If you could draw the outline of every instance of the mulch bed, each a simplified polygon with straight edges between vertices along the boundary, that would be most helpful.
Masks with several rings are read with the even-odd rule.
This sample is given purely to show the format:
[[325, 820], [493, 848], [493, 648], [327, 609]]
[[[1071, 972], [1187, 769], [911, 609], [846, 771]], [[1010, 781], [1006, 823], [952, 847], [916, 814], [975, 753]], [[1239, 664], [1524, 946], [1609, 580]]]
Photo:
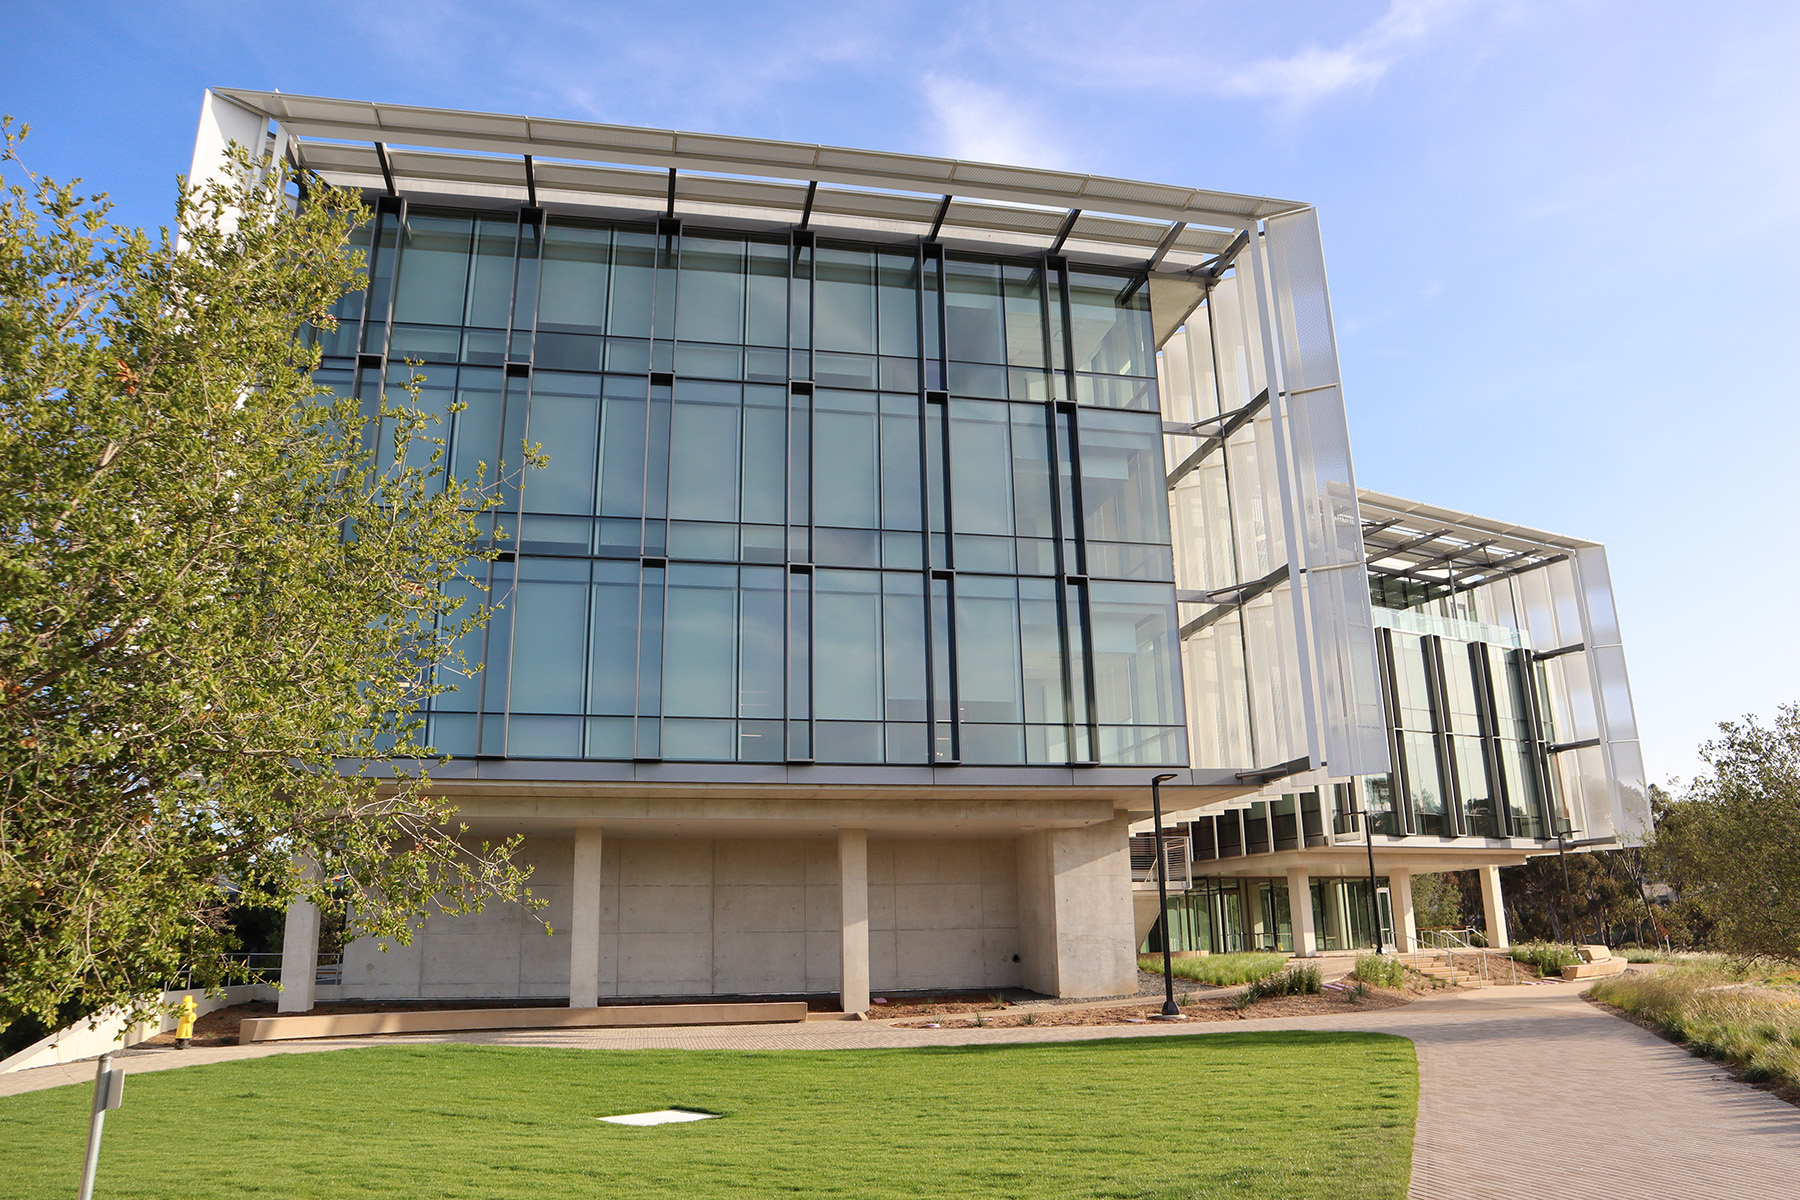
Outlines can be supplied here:
[[[1269, 997], [1238, 1010], [1226, 996], [1196, 998], [1182, 1004], [1182, 1011], [1189, 1021], [1222, 1022], [1362, 1012], [1395, 1008], [1409, 1003], [1421, 993], [1372, 988], [1360, 999], [1351, 993]], [[1151, 1014], [1161, 1012], [1160, 1000], [1095, 1009], [1035, 1008], [983, 1016], [982, 1027], [1009, 1028], [1028, 1026], [1100, 1026], [1150, 1023]], [[947, 1011], [943, 1020], [899, 1021], [896, 1028], [973, 1028], [973, 1016], [956, 1016]]]

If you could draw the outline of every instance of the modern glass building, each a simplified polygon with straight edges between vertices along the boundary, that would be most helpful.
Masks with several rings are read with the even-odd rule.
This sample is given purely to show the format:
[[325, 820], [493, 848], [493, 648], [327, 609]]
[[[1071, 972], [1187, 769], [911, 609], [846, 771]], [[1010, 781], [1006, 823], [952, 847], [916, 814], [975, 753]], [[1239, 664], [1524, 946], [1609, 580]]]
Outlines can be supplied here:
[[[1135, 948], [1157, 922], [1134, 892], [1130, 835], [1160, 774], [1194, 881], [1169, 935], [1211, 949], [1280, 925], [1297, 870], [1344, 945], [1359, 940], [1342, 830], [1366, 806], [1396, 878], [1425, 843], [1462, 864], [1520, 860], [1572, 837], [1634, 837], [1644, 805], [1618, 643], [1587, 624], [1606, 588], [1600, 548], [1514, 531], [1485, 541], [1430, 511], [1356, 489], [1315, 210], [1304, 204], [1099, 177], [825, 147], [232, 90], [206, 95], [193, 174], [215, 171], [227, 142], [263, 147], [367, 197], [376, 215], [359, 233], [369, 279], [320, 339], [322, 381], [367, 403], [417, 373], [424, 405], [444, 415], [447, 473], [501, 472], [504, 494], [485, 594], [499, 609], [428, 714], [428, 740], [455, 760], [433, 776], [478, 834], [522, 834], [556, 937], [511, 911], [427, 924], [404, 952], [349, 946], [334, 994], [353, 997], [688, 995], [836, 993], [860, 1009], [870, 989], [1023, 986], [1062, 996], [1132, 991]], [[293, 913], [287, 1008], [310, 1006], [314, 977], [305, 908]], [[1531, 579], [1575, 579], [1578, 605], [1540, 630]], [[541, 445], [548, 465], [518, 472], [521, 444]]]

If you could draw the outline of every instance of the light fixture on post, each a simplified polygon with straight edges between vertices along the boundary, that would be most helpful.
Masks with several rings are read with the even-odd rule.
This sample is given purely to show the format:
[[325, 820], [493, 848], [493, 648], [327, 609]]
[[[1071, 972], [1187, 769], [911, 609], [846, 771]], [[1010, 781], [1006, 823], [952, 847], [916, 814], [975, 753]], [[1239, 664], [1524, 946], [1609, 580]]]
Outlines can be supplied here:
[[1165, 1000], [1160, 1016], [1166, 1019], [1179, 1019], [1182, 1015], [1173, 995], [1171, 942], [1167, 906], [1167, 868], [1160, 798], [1160, 783], [1179, 777], [1172, 772], [1154, 776], [1151, 782], [1157, 858], [1157, 875], [1163, 947], [1163, 970], [1165, 986]]

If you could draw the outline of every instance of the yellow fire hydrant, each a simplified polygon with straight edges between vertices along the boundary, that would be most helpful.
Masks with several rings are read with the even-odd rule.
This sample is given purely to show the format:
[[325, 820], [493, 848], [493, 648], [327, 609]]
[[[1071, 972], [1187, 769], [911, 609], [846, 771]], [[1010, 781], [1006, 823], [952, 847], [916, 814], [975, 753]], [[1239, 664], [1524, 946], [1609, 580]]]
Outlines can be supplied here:
[[190, 1048], [197, 1012], [197, 1006], [192, 996], [183, 997], [177, 1011], [176, 1044], [179, 1049]]

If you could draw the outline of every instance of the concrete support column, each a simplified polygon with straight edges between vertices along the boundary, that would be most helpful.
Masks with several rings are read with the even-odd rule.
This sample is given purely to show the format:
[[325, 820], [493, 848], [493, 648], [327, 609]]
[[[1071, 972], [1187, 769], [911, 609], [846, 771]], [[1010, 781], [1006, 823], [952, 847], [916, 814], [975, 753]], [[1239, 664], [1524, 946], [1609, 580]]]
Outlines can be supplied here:
[[311, 1010], [314, 1005], [321, 923], [321, 915], [318, 905], [300, 897], [289, 904], [286, 913], [280, 978], [281, 986], [277, 1010], [282, 1013], [303, 1013]]
[[1023, 834], [1018, 841], [1019, 930], [1025, 987], [1056, 997], [1119, 996], [1136, 990], [1136, 945], [1129, 861], [1129, 816], [1122, 814], [1109, 822]]
[[598, 827], [579, 827], [575, 834], [571, 896], [570, 947], [570, 1008], [594, 1007], [598, 1004], [600, 975], [599, 931], [601, 899], [603, 831]]
[[840, 963], [840, 994], [842, 1011], [849, 1013], [866, 1011], [870, 1006], [870, 973], [867, 832], [861, 829], [840, 829], [838, 835], [841, 932]]
[[1486, 929], [1490, 948], [1499, 949], [1509, 948], [1510, 944], [1503, 903], [1499, 867], [1490, 865], [1480, 868], [1480, 880]]
[[1301, 957], [1314, 957], [1317, 953], [1317, 945], [1310, 891], [1310, 874], [1303, 868], [1294, 867], [1287, 870], [1287, 880], [1294, 954]]
[[1388, 873], [1390, 896], [1396, 927], [1397, 949], [1404, 954], [1418, 951], [1418, 937], [1414, 903], [1412, 893], [1410, 872], [1390, 868]]

